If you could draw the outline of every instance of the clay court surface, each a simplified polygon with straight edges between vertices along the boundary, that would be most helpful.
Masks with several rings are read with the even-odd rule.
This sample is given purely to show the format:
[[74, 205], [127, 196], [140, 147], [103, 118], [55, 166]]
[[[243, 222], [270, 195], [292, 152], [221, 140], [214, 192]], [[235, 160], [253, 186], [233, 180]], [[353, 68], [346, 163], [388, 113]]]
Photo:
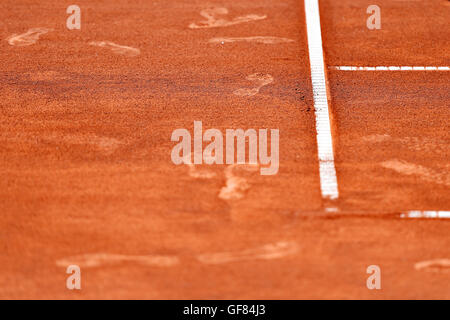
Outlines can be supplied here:
[[[450, 219], [403, 219], [400, 214], [411, 211], [450, 211], [450, 71], [341, 71], [334, 66], [450, 66], [450, 4], [441, 0], [320, 0], [321, 25], [328, 85], [331, 124], [339, 198], [331, 201], [321, 195], [313, 94], [304, 3], [300, 0], [165, 0], [109, 1], [1, 0], [0, 11], [0, 299], [38, 298], [45, 299], [145, 298], [150, 299], [450, 299]], [[264, 176], [243, 166], [214, 165], [176, 166], [171, 162], [172, 132], [179, 127], [192, 131], [194, 121], [202, 121], [205, 129], [280, 129], [280, 167], [277, 176]], [[66, 266], [77, 263], [82, 269], [82, 291], [66, 289]], [[66, 29], [66, 8], [73, 3], [81, 7], [82, 30]], [[382, 10], [382, 30], [368, 30], [366, 7], [376, 3]], [[382, 290], [367, 290], [367, 266], [379, 265], [382, 273]], [[226, 7], [214, 19], [226, 22], [210, 28], [201, 10]], [[247, 187], [233, 189], [234, 197], [221, 197], [233, 177]], [[15, 41], [10, 38], [30, 31], [31, 37]], [[234, 19], [251, 16], [245, 22]]]

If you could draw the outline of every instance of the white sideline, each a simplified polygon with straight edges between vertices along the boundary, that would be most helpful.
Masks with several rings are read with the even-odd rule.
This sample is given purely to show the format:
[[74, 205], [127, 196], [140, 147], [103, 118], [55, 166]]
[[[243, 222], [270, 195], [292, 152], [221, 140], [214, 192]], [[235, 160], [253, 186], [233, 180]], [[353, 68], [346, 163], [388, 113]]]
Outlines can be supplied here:
[[446, 219], [450, 218], [450, 211], [408, 211], [410, 212], [402, 213], [400, 217], [403, 218], [429, 218]]
[[331, 66], [330, 69], [344, 71], [450, 71], [450, 66], [382, 66], [370, 67], [350, 66]]
[[320, 19], [318, 0], [305, 0], [305, 8], [307, 28], [309, 55], [311, 71], [312, 86], [314, 97], [318, 151], [320, 174], [320, 181], [322, 197], [334, 200], [339, 198], [338, 186], [334, 158], [328, 102], [322, 42]]

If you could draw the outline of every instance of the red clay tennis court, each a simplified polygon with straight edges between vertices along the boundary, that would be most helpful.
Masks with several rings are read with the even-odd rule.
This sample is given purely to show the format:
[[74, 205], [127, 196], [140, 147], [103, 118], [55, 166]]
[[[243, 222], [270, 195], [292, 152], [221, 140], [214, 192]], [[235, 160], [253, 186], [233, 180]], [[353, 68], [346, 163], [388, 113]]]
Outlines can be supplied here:
[[[53, 0], [2, 0], [0, 10], [0, 299], [450, 299], [450, 129], [450, 6], [448, 1], [342, 0], [313, 0], [209, 1], [201, 0], [73, 1], [81, 9], [81, 29], [67, 29], [69, 3]], [[277, 174], [261, 175], [264, 164], [233, 163], [195, 163], [195, 133], [222, 132], [224, 157], [227, 130], [255, 130], [261, 151], [261, 130], [279, 130]], [[182, 128], [191, 133], [193, 157], [177, 166], [173, 161], [173, 132]], [[70, 264], [81, 268], [81, 290], [68, 290], [66, 283]], [[381, 28], [369, 30], [367, 7], [376, 4], [381, 10]], [[381, 289], [368, 289], [369, 266], [381, 269]], [[274, 135], [268, 137], [274, 157]], [[194, 128], [195, 122], [202, 122], [201, 132]], [[208, 143], [200, 142], [200, 156]]]

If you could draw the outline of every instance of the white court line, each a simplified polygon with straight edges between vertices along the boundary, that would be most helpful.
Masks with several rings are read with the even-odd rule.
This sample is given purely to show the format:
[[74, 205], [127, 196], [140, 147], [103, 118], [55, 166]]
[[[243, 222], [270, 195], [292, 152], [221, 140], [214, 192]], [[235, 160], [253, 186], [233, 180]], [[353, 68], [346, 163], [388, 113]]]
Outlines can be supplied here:
[[369, 67], [347, 66], [330, 66], [329, 68], [334, 70], [347, 71], [450, 71], [450, 66], [383, 66]]
[[410, 212], [402, 213], [400, 217], [403, 218], [430, 218], [445, 219], [449, 219], [450, 217], [450, 211], [408, 211]]
[[339, 197], [338, 186], [334, 158], [328, 102], [322, 42], [319, 7], [318, 0], [305, 0], [305, 6], [307, 29], [309, 53], [315, 112], [319, 163], [320, 171], [320, 180], [322, 197], [334, 200]]

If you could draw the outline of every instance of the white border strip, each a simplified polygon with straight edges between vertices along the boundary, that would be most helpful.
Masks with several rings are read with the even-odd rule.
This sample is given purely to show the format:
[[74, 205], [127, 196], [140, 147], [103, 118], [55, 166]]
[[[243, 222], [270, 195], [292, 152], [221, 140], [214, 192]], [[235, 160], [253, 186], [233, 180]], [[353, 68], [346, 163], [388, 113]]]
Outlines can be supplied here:
[[383, 66], [369, 67], [347, 66], [333, 66], [329, 69], [344, 71], [450, 71], [450, 67], [446, 66], [438, 66], [440, 67], [432, 66]]
[[335, 166], [330, 122], [326, 81], [321, 31], [319, 7], [318, 0], [305, 0], [305, 6], [307, 29], [309, 53], [315, 112], [320, 176], [320, 180], [322, 197], [334, 200], [339, 198], [338, 186]]
[[450, 211], [408, 211], [410, 212], [402, 213], [400, 217], [403, 218], [429, 218], [446, 219], [450, 219]]

